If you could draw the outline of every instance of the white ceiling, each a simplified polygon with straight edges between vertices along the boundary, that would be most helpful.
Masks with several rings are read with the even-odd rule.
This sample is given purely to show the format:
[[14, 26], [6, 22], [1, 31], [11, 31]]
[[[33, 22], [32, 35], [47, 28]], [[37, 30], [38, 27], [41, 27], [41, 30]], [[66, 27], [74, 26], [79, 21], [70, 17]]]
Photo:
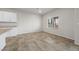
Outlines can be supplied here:
[[[14, 8], [14, 10], [22, 11], [25, 12], [37, 14], [43, 15], [55, 9], [55, 8]], [[41, 13], [39, 13], [38, 10], [39, 9], [43, 12]]]

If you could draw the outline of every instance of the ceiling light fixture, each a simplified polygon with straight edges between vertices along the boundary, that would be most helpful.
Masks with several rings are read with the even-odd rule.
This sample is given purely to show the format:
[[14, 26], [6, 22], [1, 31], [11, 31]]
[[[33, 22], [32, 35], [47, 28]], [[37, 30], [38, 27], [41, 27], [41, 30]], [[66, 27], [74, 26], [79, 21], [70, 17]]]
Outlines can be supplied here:
[[42, 13], [42, 11], [39, 7], [38, 9], [37, 7], [38, 13]]

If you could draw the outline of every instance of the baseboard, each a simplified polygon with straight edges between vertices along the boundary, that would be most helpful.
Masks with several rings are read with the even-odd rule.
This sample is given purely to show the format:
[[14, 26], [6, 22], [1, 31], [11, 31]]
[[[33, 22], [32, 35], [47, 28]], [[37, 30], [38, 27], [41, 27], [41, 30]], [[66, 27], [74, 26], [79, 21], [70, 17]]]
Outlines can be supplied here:
[[78, 41], [74, 41], [75, 44], [78, 45], [79, 45], [79, 42]]
[[72, 38], [65, 37], [61, 35], [54, 34], [49, 32], [43, 31], [44, 32], [51, 34], [64, 38], [68, 39], [73, 40]]
[[45, 32], [43, 31], [36, 31], [32, 32], [27, 32], [17, 33], [17, 35], [28, 34], [38, 32]]

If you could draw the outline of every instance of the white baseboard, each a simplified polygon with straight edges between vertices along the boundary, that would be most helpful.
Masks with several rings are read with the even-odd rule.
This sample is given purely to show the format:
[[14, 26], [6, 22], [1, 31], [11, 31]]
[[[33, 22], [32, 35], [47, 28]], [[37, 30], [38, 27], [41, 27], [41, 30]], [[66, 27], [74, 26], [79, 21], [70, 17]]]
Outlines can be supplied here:
[[73, 42], [77, 45], [79, 45], [79, 41], [75, 41]]

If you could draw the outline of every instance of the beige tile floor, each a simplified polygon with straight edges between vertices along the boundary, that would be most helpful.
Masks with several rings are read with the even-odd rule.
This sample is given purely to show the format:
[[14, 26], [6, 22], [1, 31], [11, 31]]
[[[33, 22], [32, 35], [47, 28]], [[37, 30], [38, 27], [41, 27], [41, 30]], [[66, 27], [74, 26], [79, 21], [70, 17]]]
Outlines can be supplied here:
[[51, 34], [44, 32], [34, 32], [36, 33], [31, 33], [19, 35], [15, 37], [11, 37], [7, 38], [6, 43], [8, 44], [4, 47], [3, 51], [78, 51], [79, 50], [79, 46], [74, 44], [74, 41], [70, 39], [65, 38]]

